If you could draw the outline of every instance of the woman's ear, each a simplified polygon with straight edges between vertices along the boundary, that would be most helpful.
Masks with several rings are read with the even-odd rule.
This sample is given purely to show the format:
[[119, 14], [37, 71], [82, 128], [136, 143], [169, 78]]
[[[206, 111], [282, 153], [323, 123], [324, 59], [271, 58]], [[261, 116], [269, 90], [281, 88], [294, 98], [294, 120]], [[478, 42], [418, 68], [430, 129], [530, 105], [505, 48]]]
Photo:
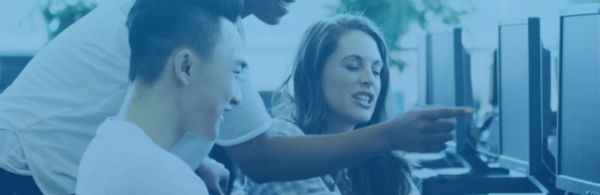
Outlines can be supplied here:
[[174, 61], [175, 75], [178, 81], [179, 80], [182, 84], [186, 85], [190, 83], [192, 69], [193, 67], [192, 65], [194, 60], [191, 51], [187, 49], [183, 49], [176, 53]]

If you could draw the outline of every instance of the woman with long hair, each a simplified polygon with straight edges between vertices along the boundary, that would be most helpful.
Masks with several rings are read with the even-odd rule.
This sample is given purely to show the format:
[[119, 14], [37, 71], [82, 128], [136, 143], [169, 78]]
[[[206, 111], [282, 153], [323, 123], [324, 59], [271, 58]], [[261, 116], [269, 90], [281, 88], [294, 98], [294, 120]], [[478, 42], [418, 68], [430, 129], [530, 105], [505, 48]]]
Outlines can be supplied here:
[[[335, 134], [354, 130], [390, 119], [395, 112], [395, 100], [390, 90], [390, 78], [387, 48], [384, 36], [373, 22], [362, 16], [344, 14], [320, 21], [310, 27], [305, 33], [295, 60], [292, 73], [274, 93], [274, 107], [272, 111], [276, 118], [272, 121], [271, 133], [276, 135], [297, 136], [323, 134]], [[390, 152], [377, 155], [370, 159], [340, 171], [319, 177], [296, 181], [259, 184], [249, 180], [245, 189], [248, 194], [266, 195], [273, 194], [314, 194], [375, 195], [407, 195], [420, 194], [411, 180], [411, 165], [402, 157], [400, 152]]]

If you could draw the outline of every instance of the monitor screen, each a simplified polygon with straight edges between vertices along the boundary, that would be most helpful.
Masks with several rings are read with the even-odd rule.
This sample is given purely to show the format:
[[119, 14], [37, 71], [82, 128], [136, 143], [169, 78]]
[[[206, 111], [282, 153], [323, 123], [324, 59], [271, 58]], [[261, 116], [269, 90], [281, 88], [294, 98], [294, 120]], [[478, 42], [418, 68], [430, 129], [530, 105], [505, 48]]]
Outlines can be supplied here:
[[[588, 15], [566, 16], [562, 20], [561, 51], [562, 60], [559, 84], [560, 89], [559, 106], [560, 117], [559, 122], [559, 157], [558, 174], [564, 176], [593, 183], [600, 187], [600, 85], [600, 14]], [[574, 191], [582, 187], [575, 187], [567, 190]]]
[[491, 67], [490, 65], [490, 74], [489, 79], [490, 77], [489, 94], [489, 102], [493, 107], [497, 107], [498, 105], [498, 87], [497, 80], [498, 56], [498, 52], [497, 50], [493, 52], [493, 62]]
[[454, 48], [454, 38], [452, 33], [445, 33], [441, 34], [431, 34], [430, 50], [431, 54], [430, 58], [431, 70], [430, 74], [431, 88], [432, 88], [430, 96], [432, 99], [432, 104], [436, 105], [452, 107], [456, 106], [455, 71]]
[[[427, 65], [428, 87], [427, 93], [428, 103], [435, 105], [448, 107], [463, 106], [473, 106], [471, 87], [470, 62], [470, 57], [462, 45], [462, 30], [458, 28], [450, 32], [446, 33], [430, 34], [428, 37], [428, 52], [427, 57], [428, 61]], [[472, 120], [468, 117], [456, 117], [454, 136], [456, 141], [448, 143], [450, 146], [454, 145], [456, 152], [464, 157], [475, 153], [475, 143], [469, 146], [468, 133]], [[474, 141], [469, 142], [474, 143]]]
[[520, 164], [527, 164], [529, 160], [529, 60], [529, 36], [527, 24], [520, 24], [516, 25], [508, 25], [500, 27], [500, 57], [500, 103], [499, 107], [500, 111], [501, 135], [501, 155], [508, 158], [512, 161], [516, 161]]

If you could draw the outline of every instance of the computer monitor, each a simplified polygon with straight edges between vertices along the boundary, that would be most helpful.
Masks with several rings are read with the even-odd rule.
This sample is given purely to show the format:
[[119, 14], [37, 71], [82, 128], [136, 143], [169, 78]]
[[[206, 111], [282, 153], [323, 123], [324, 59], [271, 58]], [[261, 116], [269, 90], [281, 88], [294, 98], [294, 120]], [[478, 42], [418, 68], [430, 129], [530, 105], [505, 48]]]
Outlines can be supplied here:
[[498, 86], [497, 82], [498, 78], [497, 78], [498, 58], [498, 52], [496, 49], [493, 53], [493, 63], [491, 67], [490, 68], [490, 77], [489, 96], [489, 102], [493, 107], [497, 107], [498, 105]]
[[500, 141], [499, 132], [499, 126], [498, 108], [498, 81], [497, 83], [498, 51], [494, 49], [493, 54], [493, 62], [490, 67], [489, 74], [489, 89], [488, 93], [489, 95], [488, 102], [492, 107], [491, 113], [488, 114], [488, 116], [485, 116], [483, 124], [480, 128], [488, 132], [487, 140], [485, 140], [485, 145], [488, 151], [495, 155], [499, 154]]
[[557, 127], [558, 137], [557, 178], [556, 184], [557, 188], [578, 194], [591, 195], [600, 194], [600, 61], [600, 8], [598, 4], [575, 7], [562, 11], [560, 21], [560, 48], [559, 81], [558, 123]]
[[[471, 81], [470, 58], [462, 44], [462, 31], [459, 27], [449, 32], [439, 33], [432, 33], [427, 35], [426, 60], [426, 103], [430, 105], [436, 105], [452, 107], [461, 106], [467, 106], [474, 107], [473, 102]], [[456, 119], [455, 134], [456, 152], [459, 154], [476, 154], [474, 141], [467, 140], [471, 125], [472, 119], [468, 117], [459, 117]]]
[[417, 97], [417, 102], [415, 106], [422, 106], [428, 104], [427, 92], [428, 88], [427, 75], [428, 70], [427, 66], [428, 60], [427, 58], [428, 54], [428, 44], [429, 36], [425, 36], [425, 38], [420, 40], [417, 48], [418, 52], [417, 82], [418, 86]]
[[550, 55], [548, 50], [543, 49], [540, 34], [540, 21], [537, 17], [520, 20], [503, 21], [499, 26], [498, 79], [499, 96], [500, 140], [500, 152], [499, 165], [505, 168], [522, 172], [531, 175], [542, 174], [547, 175], [548, 170], [542, 163], [542, 153], [546, 149], [542, 147], [542, 133], [544, 129], [551, 128], [550, 107]]

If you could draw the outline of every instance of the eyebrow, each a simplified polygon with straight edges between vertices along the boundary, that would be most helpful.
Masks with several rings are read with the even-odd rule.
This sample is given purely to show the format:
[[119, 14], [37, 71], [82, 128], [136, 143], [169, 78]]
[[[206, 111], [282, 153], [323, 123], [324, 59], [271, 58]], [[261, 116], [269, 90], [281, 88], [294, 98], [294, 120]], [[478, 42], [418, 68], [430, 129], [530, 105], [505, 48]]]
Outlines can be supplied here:
[[360, 56], [353, 54], [354, 55], [349, 55], [341, 59], [344, 60], [351, 58], [356, 58], [358, 60], [362, 61], [362, 58]]
[[[349, 55], [343, 58], [342, 60], [345, 60], [349, 58], [356, 58], [358, 60], [363, 61], [363, 58], [361, 56], [354, 54], [350, 55]], [[382, 67], [383, 66], [383, 62], [381, 60], [377, 60], [375, 61], [370, 65], [377, 65]]]

